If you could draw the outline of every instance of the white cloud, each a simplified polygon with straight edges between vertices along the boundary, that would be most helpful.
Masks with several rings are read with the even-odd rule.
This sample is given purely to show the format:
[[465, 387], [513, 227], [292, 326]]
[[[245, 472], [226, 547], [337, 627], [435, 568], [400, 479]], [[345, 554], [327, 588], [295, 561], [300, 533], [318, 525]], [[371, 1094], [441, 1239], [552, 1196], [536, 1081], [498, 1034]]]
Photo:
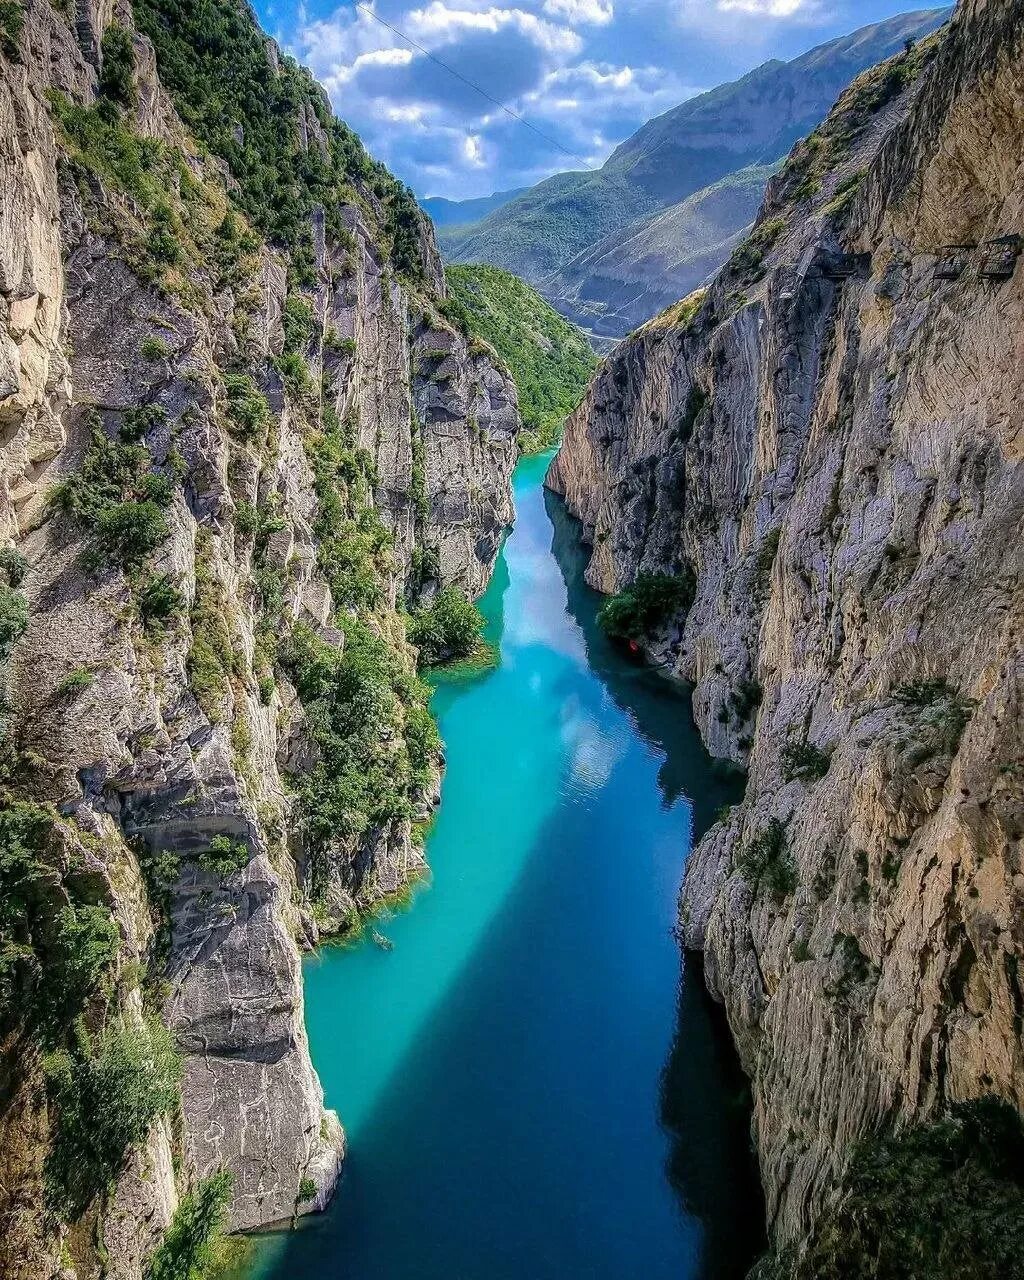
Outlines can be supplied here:
[[595, 25], [606, 25], [614, 19], [614, 9], [612, 0], [545, 0], [544, 11], [551, 16], [577, 23], [585, 23]]
[[493, 7], [483, 10], [449, 7], [444, 0], [434, 0], [427, 8], [414, 10], [407, 17], [407, 31], [430, 48], [470, 32], [497, 34], [505, 29], [514, 28], [548, 53], [557, 54], [574, 54], [582, 48], [582, 38], [570, 29], [544, 20], [519, 8], [503, 8]]
[[723, 12], [739, 12], [755, 15], [779, 18], [791, 17], [802, 11], [806, 11], [816, 7], [808, 0], [718, 0], [717, 8]]
[[471, 167], [478, 168], [486, 167], [481, 140], [479, 135], [467, 134], [463, 143], [463, 157]]

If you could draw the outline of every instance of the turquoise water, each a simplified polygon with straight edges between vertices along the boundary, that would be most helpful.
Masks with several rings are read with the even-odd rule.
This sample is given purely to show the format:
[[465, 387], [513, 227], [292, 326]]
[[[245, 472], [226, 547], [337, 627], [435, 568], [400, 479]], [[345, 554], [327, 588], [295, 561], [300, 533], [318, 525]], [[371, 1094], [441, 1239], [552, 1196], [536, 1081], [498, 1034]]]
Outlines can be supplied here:
[[598, 597], [585, 586], [576, 526], [541, 484], [547, 457], [521, 462], [515, 477], [517, 520], [482, 604], [501, 664], [483, 675], [438, 680], [434, 705], [448, 754], [442, 806], [427, 843], [433, 881], [416, 892], [410, 909], [379, 924], [395, 947], [328, 948], [305, 965], [306, 1008], [314, 1064], [349, 1136], [349, 1159], [333, 1208], [293, 1233], [262, 1242], [257, 1273], [263, 1280], [618, 1280], [728, 1280], [743, 1274], [759, 1244], [762, 1207], [750, 1164], [743, 1084], [692, 961], [683, 968], [671, 930], [685, 853], [721, 803], [735, 799], [735, 782], [714, 768], [699, 743], [686, 701], [665, 680], [613, 651], [594, 624]]

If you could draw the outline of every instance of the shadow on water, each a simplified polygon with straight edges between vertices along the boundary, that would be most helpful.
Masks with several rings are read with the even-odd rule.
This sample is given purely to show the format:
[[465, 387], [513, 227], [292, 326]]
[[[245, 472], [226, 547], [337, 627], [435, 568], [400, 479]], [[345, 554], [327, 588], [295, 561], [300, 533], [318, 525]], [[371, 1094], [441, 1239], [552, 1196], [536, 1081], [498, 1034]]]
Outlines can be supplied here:
[[[647, 743], [665, 754], [657, 779], [664, 804], [671, 805], [684, 796], [691, 807], [694, 842], [711, 826], [720, 807], [740, 800], [743, 787], [742, 774], [731, 765], [711, 759], [701, 745], [693, 719], [689, 692], [681, 683], [625, 655], [621, 647], [610, 642], [596, 619], [603, 597], [586, 583], [584, 574], [590, 554], [581, 537], [582, 525], [570, 514], [561, 498], [545, 489], [544, 507], [552, 526], [552, 552], [560, 568], [567, 589], [568, 610], [583, 634], [589, 665]], [[686, 724], [687, 735], [671, 734], [671, 742], [660, 729], [665, 723], [668, 705]], [[692, 785], [699, 778], [701, 786]]]
[[[671, 1143], [665, 1171], [683, 1209], [704, 1224], [700, 1280], [739, 1280], [765, 1247], [763, 1197], [749, 1131], [750, 1091], [729, 1033], [723, 1010], [711, 999], [704, 982], [701, 956], [687, 955], [683, 958], [673, 1040], [660, 1082], [660, 1117]], [[690, 700], [682, 686], [638, 662], [634, 666], [606, 636], [596, 618], [603, 598], [584, 581], [590, 552], [581, 538], [582, 527], [558, 496], [545, 489], [545, 508], [553, 528], [552, 549], [566, 583], [569, 611], [584, 634], [589, 664], [646, 741], [666, 752], [657, 778], [665, 805], [671, 805], [684, 796], [691, 807], [691, 838], [694, 845], [711, 826], [720, 807], [742, 799], [743, 775], [733, 768], [705, 757], [695, 761], [679, 744], [662, 742], [658, 727], [664, 723], [666, 703], [676, 699], [678, 713], [693, 731], [682, 745], [698, 744]], [[731, 1185], [741, 1214], [722, 1213], [721, 1193]], [[693, 780], [703, 775], [701, 787], [693, 787]], [[708, 1090], [708, 1080], [716, 1081], [720, 1087]]]
[[[682, 973], [671, 929], [681, 865], [692, 838], [737, 791], [736, 776], [713, 768], [693, 727], [688, 697], [656, 673], [628, 662], [607, 643], [594, 619], [600, 598], [585, 585], [577, 532], [560, 501], [537, 491], [538, 467], [534, 462], [521, 489], [520, 522], [487, 597], [488, 639], [504, 642], [501, 667], [472, 681], [443, 679], [435, 698], [450, 750], [446, 797], [430, 847], [437, 885], [402, 923], [396, 951], [384, 957], [370, 950], [332, 957], [306, 986], [312, 1048], [328, 1097], [350, 1127], [351, 1145], [344, 1181], [330, 1212], [273, 1243], [258, 1273], [269, 1280], [478, 1280], [738, 1280], [760, 1245], [761, 1198], [751, 1173], [741, 1079], [720, 1023], [691, 962]], [[396, 1032], [385, 1072], [375, 1071], [365, 1043], [393, 1022]], [[500, 883], [480, 884], [492, 903], [469, 924], [480, 897], [474, 878], [505, 858]], [[425, 969], [429, 998], [408, 1015], [410, 992]], [[455, 931], [468, 938], [462, 950], [448, 945]]]

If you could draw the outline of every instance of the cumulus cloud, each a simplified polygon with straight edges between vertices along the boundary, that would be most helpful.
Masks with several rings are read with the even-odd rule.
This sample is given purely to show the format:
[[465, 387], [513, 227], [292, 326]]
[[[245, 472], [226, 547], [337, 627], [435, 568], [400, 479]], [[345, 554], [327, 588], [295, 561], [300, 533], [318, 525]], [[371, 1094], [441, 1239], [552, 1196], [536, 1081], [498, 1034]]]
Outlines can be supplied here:
[[[423, 195], [473, 196], [529, 183], [566, 167], [598, 166], [619, 143], [643, 123], [701, 89], [734, 77], [774, 53], [770, 33], [800, 28], [825, 0], [562, 0], [374, 0], [367, 7], [340, 0], [272, 0], [280, 40], [323, 82], [340, 116], [358, 131], [371, 151]], [[507, 116], [493, 99], [530, 121], [533, 131]], [[856, 0], [873, 8], [892, 0]], [[271, 0], [255, 0], [266, 16]]]

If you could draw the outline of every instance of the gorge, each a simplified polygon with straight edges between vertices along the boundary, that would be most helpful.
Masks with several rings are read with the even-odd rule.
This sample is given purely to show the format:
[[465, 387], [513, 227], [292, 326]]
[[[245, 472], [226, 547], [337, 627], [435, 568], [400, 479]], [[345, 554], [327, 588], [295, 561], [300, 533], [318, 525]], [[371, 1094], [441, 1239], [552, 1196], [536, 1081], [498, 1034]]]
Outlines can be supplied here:
[[712, 279], [625, 338], [597, 367], [554, 455], [520, 456], [550, 442], [594, 364], [582, 338], [521, 281], [487, 264], [443, 269], [432, 225], [409, 190], [366, 152], [314, 78], [261, 31], [245, 0], [0, 0], [0, 1275], [11, 1280], [192, 1280], [379, 1275], [385, 1280], [579, 1275], [778, 1280], [1024, 1277], [1022, 608], [1024, 507], [1020, 412], [1024, 215], [1024, 0], [969, 0], [872, 28], [888, 56], [874, 67], [856, 38], [832, 43], [819, 84], [848, 84], [825, 119], [779, 158], [812, 113], [803, 107], [742, 154], [768, 186], [754, 225]]

